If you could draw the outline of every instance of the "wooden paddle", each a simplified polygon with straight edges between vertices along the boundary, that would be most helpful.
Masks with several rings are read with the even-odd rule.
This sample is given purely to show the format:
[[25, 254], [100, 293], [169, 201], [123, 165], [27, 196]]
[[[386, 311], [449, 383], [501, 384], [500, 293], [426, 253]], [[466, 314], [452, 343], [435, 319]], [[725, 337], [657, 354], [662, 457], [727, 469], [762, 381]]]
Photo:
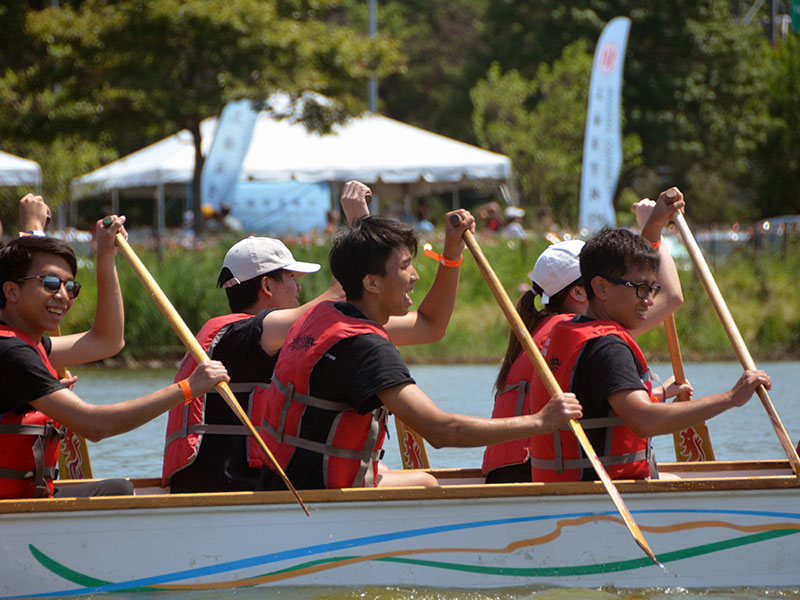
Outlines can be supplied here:
[[[188, 328], [158, 284], [121, 234], [117, 233], [115, 239], [118, 248], [128, 261], [166, 318], [196, 362], [199, 363], [209, 358], [205, 351]], [[253, 437], [266, 457], [283, 480], [287, 487], [292, 492], [307, 515], [309, 511], [296, 490], [256, 430], [226, 382], [220, 382], [215, 387], [228, 405]]]
[[398, 443], [401, 455], [403, 469], [430, 469], [430, 464], [424, 438], [395, 416], [394, 418], [398, 439]]
[[[673, 433], [673, 438], [677, 462], [715, 461], [715, 457], [706, 422], [701, 422], [686, 429]], [[684, 371], [681, 351], [674, 317], [671, 313], [663, 320], [674, 374], [675, 382], [679, 384], [687, 383]], [[690, 399], [688, 392], [680, 392], [674, 401], [686, 401]]]
[[[529, 332], [470, 230], [466, 230], [463, 235], [464, 239], [485, 279], [511, 326], [550, 394], [554, 395], [562, 391], [558, 383], [534, 342]], [[610, 477], [600, 462], [580, 423], [573, 418], [569, 423], [572, 432], [576, 437], [631, 534], [638, 545], [656, 565], [663, 567], [656, 558]], [[450, 217], [451, 224], [456, 227], [461, 221], [460, 215], [455, 214]]]
[[[65, 480], [64, 474], [68, 474], [70, 479], [92, 479], [93, 475], [87, 442], [84, 438], [70, 429], [66, 429], [65, 434], [60, 443], [60, 449], [58, 462], [59, 466], [59, 477]], [[56, 373], [59, 379], [69, 378], [72, 374], [65, 368], [59, 368]], [[61, 336], [60, 327], [52, 335]]]
[[[674, 214], [674, 220], [680, 232], [692, 261], [739, 359], [744, 369], [749, 370], [757, 368], [741, 335], [731, 315], [719, 289], [697, 243], [688, 226], [682, 213], [679, 211]], [[764, 387], [760, 385], [756, 391], [768, 415], [779, 441], [785, 452], [796, 476], [800, 479], [800, 459]]]

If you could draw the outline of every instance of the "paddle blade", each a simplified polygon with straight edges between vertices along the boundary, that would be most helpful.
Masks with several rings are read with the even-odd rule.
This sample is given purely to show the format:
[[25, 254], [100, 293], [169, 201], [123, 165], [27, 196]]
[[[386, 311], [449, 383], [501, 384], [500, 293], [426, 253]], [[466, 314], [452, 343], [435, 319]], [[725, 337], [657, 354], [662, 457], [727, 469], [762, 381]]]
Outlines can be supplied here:
[[395, 425], [398, 437], [398, 442], [400, 449], [403, 469], [430, 469], [430, 464], [424, 438], [414, 431], [406, 426], [402, 421], [395, 416]]
[[68, 428], [60, 443], [59, 464], [59, 477], [62, 479], [92, 479], [93, 476], [87, 443], [85, 439]]
[[639, 527], [634, 520], [630, 512], [613, 482], [597, 456], [582, 427], [578, 421], [573, 420], [568, 424], [579, 442], [585, 454], [589, 459], [596, 473], [636, 543], [656, 565], [663, 568], [645, 539]]

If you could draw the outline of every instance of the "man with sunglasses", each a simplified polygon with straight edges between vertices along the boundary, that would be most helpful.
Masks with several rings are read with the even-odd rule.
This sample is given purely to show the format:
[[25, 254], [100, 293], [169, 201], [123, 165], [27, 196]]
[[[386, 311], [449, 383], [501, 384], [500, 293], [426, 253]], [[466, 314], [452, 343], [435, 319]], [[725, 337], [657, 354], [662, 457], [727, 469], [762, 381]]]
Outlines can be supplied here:
[[0, 250], [0, 424], [0, 498], [65, 497], [131, 494], [133, 486], [125, 480], [109, 480], [62, 487], [54, 485], [60, 440], [64, 426], [94, 442], [135, 428], [196, 393], [202, 393], [228, 377], [221, 363], [208, 361], [185, 381], [137, 399], [108, 405], [96, 406], [83, 401], [70, 389], [76, 378], [59, 381], [56, 369], [101, 359], [116, 353], [122, 346], [122, 302], [114, 264], [114, 234], [123, 231], [123, 219], [115, 217], [110, 227], [103, 228], [97, 258], [98, 302], [94, 326], [87, 332], [50, 338], [45, 333], [56, 330], [79, 294], [80, 286], [75, 281], [77, 261], [70, 246], [57, 239], [33, 235], [17, 238]]
[[[663, 403], [665, 393], [654, 393], [645, 357], [630, 332], [641, 328], [652, 316], [650, 312], [659, 293], [660, 237], [653, 243], [625, 229], [605, 228], [588, 240], [580, 254], [580, 270], [588, 303], [587, 313], [555, 325], [543, 350], [543, 355], [562, 388], [574, 392], [585, 410], [581, 423], [594, 449], [612, 478], [639, 479], [658, 476], [649, 437], [683, 430], [731, 408], [745, 404], [759, 385], [770, 387], [770, 380], [764, 371], [746, 371], [731, 390], [687, 402]], [[532, 481], [571, 481], [596, 479], [596, 474], [570, 431], [563, 430], [552, 436], [532, 437]], [[534, 413], [548, 394], [539, 379], [532, 383], [529, 399]], [[675, 188], [665, 192], [672, 200], [673, 209], [683, 208], [682, 194]]]

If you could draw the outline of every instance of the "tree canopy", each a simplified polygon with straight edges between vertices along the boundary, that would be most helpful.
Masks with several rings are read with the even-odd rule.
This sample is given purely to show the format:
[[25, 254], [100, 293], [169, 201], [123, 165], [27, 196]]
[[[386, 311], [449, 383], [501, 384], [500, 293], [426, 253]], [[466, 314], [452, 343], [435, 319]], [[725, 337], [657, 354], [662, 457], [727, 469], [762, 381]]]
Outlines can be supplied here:
[[55, 8], [28, 11], [26, 31], [43, 56], [5, 74], [2, 89], [15, 118], [2, 132], [18, 139], [52, 140], [74, 133], [99, 143], [109, 142], [123, 154], [166, 134], [186, 127], [194, 136], [196, 155], [194, 198], [199, 209], [199, 181], [202, 165], [200, 121], [218, 113], [229, 100], [244, 98], [263, 99], [280, 89], [295, 98], [309, 89], [335, 100], [329, 106], [305, 100], [302, 119], [312, 128], [323, 130], [364, 108], [363, 89], [371, 72], [384, 77], [399, 66], [399, 56], [393, 43], [384, 38], [373, 40], [327, 18], [339, 5], [323, 0], [281, 0], [273, 3], [256, 0], [87, 0]]
[[[632, 22], [625, 62], [623, 97], [625, 151], [616, 206], [623, 211], [629, 196], [654, 195], [666, 185], [679, 185], [685, 193], [692, 222], [732, 221], [797, 211], [798, 168], [798, 35], [770, 48], [756, 17], [749, 26], [732, 15], [728, 0], [676, 0], [667, 4], [639, 0], [596, 0], [517, 2], [506, 0], [455, 0], [445, 3], [416, 0], [381, 0], [377, 40], [367, 38], [366, 2], [353, 0], [62, 0], [58, 8], [43, 0], [7, 3], [0, 8], [0, 27], [23, 33], [0, 40], [0, 135], [5, 149], [32, 158], [61, 155], [67, 160], [46, 161], [52, 202], [65, 198], [68, 179], [117, 155], [125, 154], [185, 127], [194, 133], [200, 168], [199, 122], [218, 113], [230, 99], [267, 97], [278, 88], [295, 95], [309, 89], [337, 100], [333, 111], [310, 104], [304, 117], [311, 126], [321, 128], [365, 108], [367, 77], [375, 72], [380, 79], [380, 110], [386, 115], [471, 143], [479, 143], [511, 154], [524, 198], [534, 212], [548, 206], [555, 218], [569, 223], [576, 213], [586, 89], [590, 78], [584, 67], [604, 26], [612, 17], [626, 15]], [[81, 159], [74, 165], [67, 157], [73, 152]]]

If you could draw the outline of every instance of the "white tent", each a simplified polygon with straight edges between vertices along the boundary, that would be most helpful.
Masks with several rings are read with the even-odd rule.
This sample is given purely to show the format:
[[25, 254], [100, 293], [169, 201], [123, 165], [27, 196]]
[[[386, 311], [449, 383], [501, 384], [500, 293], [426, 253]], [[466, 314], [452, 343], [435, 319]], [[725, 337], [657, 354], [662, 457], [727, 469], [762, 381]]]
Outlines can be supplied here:
[[[240, 176], [240, 181], [284, 182], [288, 181], [341, 183], [354, 179], [370, 184], [376, 193], [406, 197], [470, 187], [476, 180], [500, 185], [511, 176], [511, 163], [508, 157], [435, 134], [379, 115], [369, 114], [335, 127], [332, 133], [324, 136], [307, 131], [304, 125], [285, 119], [279, 120], [262, 111], [258, 117], [250, 146], [244, 160]], [[185, 130], [72, 181], [72, 192], [74, 199], [125, 190], [155, 191], [157, 201], [163, 204], [164, 187], [184, 186], [191, 182], [194, 166], [194, 151], [190, 133]], [[203, 154], [207, 156], [216, 131], [217, 117], [202, 121]]]
[[0, 186], [38, 186], [41, 180], [41, 170], [39, 166], [36, 162], [22, 158], [0, 151]]

